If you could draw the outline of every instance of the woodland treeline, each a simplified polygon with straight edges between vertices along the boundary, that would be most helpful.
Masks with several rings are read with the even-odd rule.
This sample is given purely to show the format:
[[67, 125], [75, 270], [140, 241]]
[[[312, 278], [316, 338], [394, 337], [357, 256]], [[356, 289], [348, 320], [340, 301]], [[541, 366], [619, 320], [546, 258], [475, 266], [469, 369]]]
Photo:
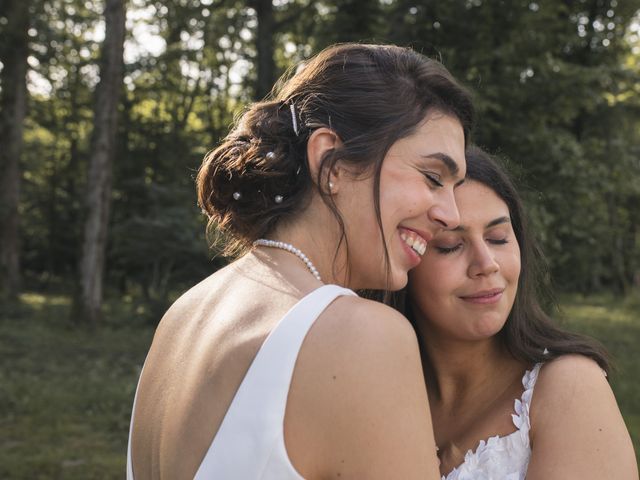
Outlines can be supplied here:
[[474, 141], [504, 159], [520, 185], [538, 237], [547, 254], [557, 290], [627, 292], [640, 283], [640, 3], [636, 0], [420, 0], [246, 0], [0, 0], [0, 210], [1, 286], [5, 301], [27, 290], [67, 292], [75, 298], [77, 318], [96, 323], [104, 297], [132, 296], [158, 308], [152, 309], [154, 322], [171, 293], [215, 270], [225, 262], [204, 240], [204, 221], [195, 201], [193, 178], [203, 155], [225, 135], [234, 117], [247, 102], [264, 97], [284, 69], [335, 42], [358, 41], [405, 44], [440, 60], [474, 93], [479, 116]]

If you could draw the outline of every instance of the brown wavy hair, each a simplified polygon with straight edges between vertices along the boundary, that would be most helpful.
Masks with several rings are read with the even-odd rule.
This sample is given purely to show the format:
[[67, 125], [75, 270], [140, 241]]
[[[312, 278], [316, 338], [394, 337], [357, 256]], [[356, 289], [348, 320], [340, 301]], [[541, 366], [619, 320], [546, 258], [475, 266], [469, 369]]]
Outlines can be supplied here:
[[[380, 172], [382, 162], [389, 148], [398, 140], [412, 134], [430, 111], [437, 110], [460, 120], [467, 141], [472, 127], [474, 111], [470, 95], [441, 64], [410, 49], [389, 45], [342, 44], [329, 47], [308, 61], [291, 70], [280, 79], [267, 99], [250, 105], [221, 144], [205, 156], [197, 177], [198, 204], [209, 218], [209, 227], [226, 235], [227, 241], [222, 253], [229, 255], [245, 252], [254, 240], [267, 236], [280, 221], [302, 211], [308, 203], [312, 189], [316, 188], [334, 215], [342, 231], [336, 252], [344, 240], [348, 252], [343, 221], [330, 195], [317, 186], [326, 184], [328, 174], [337, 161], [345, 162], [357, 174], [374, 174], [374, 203], [379, 227], [382, 231], [379, 200]], [[335, 132], [341, 141], [341, 146], [328, 153], [323, 159], [315, 183], [310, 175], [306, 155], [307, 142], [311, 131], [324, 126]], [[299, 134], [295, 133], [292, 124], [291, 104], [295, 107], [296, 121], [300, 128]], [[282, 196], [281, 202], [275, 202], [275, 196]]]
[[[466, 152], [467, 171], [466, 179], [478, 182], [491, 189], [508, 206], [512, 226], [520, 249], [521, 271], [514, 303], [505, 325], [498, 334], [506, 347], [513, 357], [527, 363], [535, 363], [548, 361], [566, 354], [580, 354], [595, 360], [605, 372], [610, 373], [610, 358], [605, 348], [597, 341], [589, 337], [567, 331], [559, 327], [545, 310], [555, 309], [555, 302], [549, 286], [548, 266], [542, 251], [530, 230], [528, 219], [520, 196], [513, 182], [502, 165], [494, 158], [478, 147], [469, 147]], [[404, 313], [416, 327], [415, 319], [405, 298], [406, 292], [395, 298], [395, 307]]]

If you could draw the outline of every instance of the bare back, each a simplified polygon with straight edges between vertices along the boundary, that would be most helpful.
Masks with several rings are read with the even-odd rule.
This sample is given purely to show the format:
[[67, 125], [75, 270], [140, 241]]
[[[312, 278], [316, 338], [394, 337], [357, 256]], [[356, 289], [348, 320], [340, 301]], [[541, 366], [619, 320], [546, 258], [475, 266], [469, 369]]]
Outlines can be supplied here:
[[160, 323], [147, 358], [138, 391], [132, 440], [132, 457], [137, 479], [164, 476], [171, 478], [193, 478], [223, 419], [250, 365], [263, 342], [276, 324], [284, 315], [305, 293], [281, 282], [281, 290], [273, 289], [274, 281], [265, 281], [265, 277], [274, 273], [252, 262], [251, 267], [243, 259], [219, 271], [191, 289], [172, 306]]

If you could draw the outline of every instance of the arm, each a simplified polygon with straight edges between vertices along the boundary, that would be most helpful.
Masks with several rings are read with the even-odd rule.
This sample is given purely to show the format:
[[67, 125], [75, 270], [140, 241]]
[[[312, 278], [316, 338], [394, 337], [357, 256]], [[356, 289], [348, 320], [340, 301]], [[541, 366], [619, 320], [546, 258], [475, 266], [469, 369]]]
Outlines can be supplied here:
[[[427, 396], [415, 332], [406, 319], [386, 306], [361, 299], [343, 297], [335, 302], [318, 320], [308, 335], [298, 360], [288, 404], [285, 431], [287, 448], [294, 464], [306, 478], [379, 479], [435, 480], [440, 478]], [[306, 374], [298, 376], [298, 372], [304, 369]], [[313, 377], [313, 382], [304, 381]]]
[[531, 433], [532, 453], [526, 480], [597, 479], [638, 480], [638, 472], [631, 440], [611, 389], [602, 371], [594, 361], [579, 355], [566, 355], [549, 363], [542, 368], [533, 396], [531, 415]]

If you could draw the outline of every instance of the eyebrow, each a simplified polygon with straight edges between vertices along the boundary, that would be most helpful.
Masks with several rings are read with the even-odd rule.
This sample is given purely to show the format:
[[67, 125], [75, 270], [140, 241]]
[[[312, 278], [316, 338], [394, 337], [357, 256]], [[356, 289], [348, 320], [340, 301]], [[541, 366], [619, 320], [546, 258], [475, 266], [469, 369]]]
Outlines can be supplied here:
[[511, 221], [510, 217], [508, 216], [504, 216], [495, 219], [489, 222], [485, 227], [485, 229], [490, 228], [497, 225], [505, 223], [510, 223]]
[[422, 155], [423, 158], [430, 158], [438, 160], [442, 162], [447, 168], [452, 176], [456, 176], [458, 174], [459, 170], [458, 164], [448, 155], [440, 152], [436, 152], [438, 153], [434, 153], [426, 155]]
[[[486, 229], [505, 223], [510, 223], [511, 221], [510, 217], [508, 216], [502, 216], [490, 221], [485, 225], [485, 229]], [[467, 226], [460, 225], [457, 227], [449, 230], [447, 231], [459, 232], [463, 232], [467, 230]]]

